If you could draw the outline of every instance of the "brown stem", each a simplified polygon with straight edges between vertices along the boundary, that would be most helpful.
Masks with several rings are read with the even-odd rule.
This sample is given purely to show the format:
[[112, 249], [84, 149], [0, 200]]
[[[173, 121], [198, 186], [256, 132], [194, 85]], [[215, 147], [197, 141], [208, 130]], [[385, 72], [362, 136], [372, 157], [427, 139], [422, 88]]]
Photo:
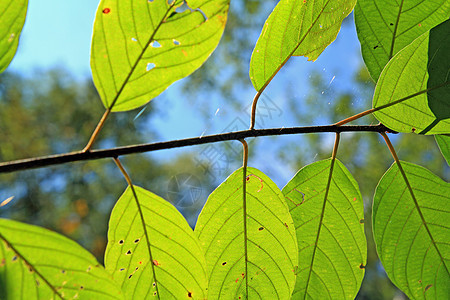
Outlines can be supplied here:
[[86, 152], [90, 151], [90, 150], [94, 143], [106, 120], [111, 112], [111, 110], [109, 109], [107, 109], [100, 120], [95, 129], [90, 139], [85, 147], [82, 151], [83, 153]]

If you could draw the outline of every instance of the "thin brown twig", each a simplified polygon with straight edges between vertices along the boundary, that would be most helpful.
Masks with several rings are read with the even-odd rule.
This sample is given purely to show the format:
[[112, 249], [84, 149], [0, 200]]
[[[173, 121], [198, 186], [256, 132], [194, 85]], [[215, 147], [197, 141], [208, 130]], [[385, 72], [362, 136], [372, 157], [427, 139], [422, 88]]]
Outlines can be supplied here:
[[353, 132], [378, 132], [390, 131], [380, 123], [379, 125], [364, 125], [338, 126], [334, 125], [280, 128], [249, 130], [239, 131], [206, 136], [161, 142], [136, 145], [132, 145], [100, 150], [92, 150], [85, 152], [81, 151], [19, 160], [0, 163], [0, 173], [8, 173], [23, 170], [46, 167], [79, 161], [84, 161], [117, 157], [125, 155], [169, 149], [227, 141], [245, 139], [245, 138], [263, 136], [274, 136], [295, 134], [318, 133]]
[[102, 128], [108, 117], [111, 112], [111, 110], [109, 109], [107, 109], [100, 120], [96, 127], [87, 144], [83, 150], [82, 151], [82, 152], [86, 152], [90, 151], [96, 139]]

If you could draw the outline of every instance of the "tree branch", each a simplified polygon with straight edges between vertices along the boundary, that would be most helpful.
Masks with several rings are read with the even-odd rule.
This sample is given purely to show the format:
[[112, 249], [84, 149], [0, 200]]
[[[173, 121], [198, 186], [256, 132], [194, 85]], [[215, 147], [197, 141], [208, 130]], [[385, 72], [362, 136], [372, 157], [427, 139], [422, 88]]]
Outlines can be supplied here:
[[267, 136], [274, 136], [294, 134], [319, 133], [364, 132], [393, 132], [380, 123], [379, 125], [366, 125], [360, 126], [356, 125], [342, 126], [331, 125], [283, 128], [277, 128], [239, 131], [178, 140], [145, 144], [132, 145], [100, 150], [81, 151], [62, 154], [39, 157], [0, 163], [0, 173], [7, 173], [30, 169], [46, 167], [79, 161], [95, 160], [105, 158], [113, 158], [125, 155], [168, 149], [233, 140], [239, 140], [250, 137]]

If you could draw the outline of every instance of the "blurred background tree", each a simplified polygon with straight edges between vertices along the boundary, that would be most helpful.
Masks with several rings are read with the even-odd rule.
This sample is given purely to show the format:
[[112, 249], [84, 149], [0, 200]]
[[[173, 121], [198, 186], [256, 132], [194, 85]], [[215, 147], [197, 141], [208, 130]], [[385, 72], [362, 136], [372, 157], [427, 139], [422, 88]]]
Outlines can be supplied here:
[[[277, 1], [233, 1], [228, 22], [223, 39], [217, 50], [202, 68], [141, 109], [113, 115], [107, 120], [94, 148], [104, 148], [167, 139], [181, 132], [178, 128], [189, 127], [189, 136], [246, 129], [249, 123], [248, 111], [254, 91], [248, 78], [248, 66], [252, 50], [265, 19]], [[69, 70], [53, 69], [37, 72], [30, 76], [15, 72], [7, 72], [0, 75], [0, 162], [29, 157], [74, 151], [83, 148], [104, 110], [91, 80], [76, 78]], [[15, 195], [14, 201], [0, 209], [0, 216], [43, 226], [62, 233], [81, 243], [101, 261], [106, 244], [106, 236], [109, 214], [114, 204], [126, 187], [126, 183], [111, 160], [100, 160], [0, 175], [0, 201]], [[316, 125], [333, 123], [370, 107], [374, 85], [359, 56], [357, 67], [352, 69], [344, 65], [332, 71], [325, 71], [320, 62], [311, 64], [299, 58], [292, 59], [269, 87], [259, 106], [257, 125], [261, 127]], [[239, 143], [225, 142], [177, 150], [167, 150], [157, 153], [137, 154], [122, 158], [135, 184], [145, 187], [176, 205], [192, 226], [209, 193], [241, 164], [241, 149]], [[365, 203], [366, 234], [369, 248], [365, 279], [357, 299], [404, 299], [403, 295], [388, 280], [377, 257], [371, 232], [371, 203], [376, 184], [393, 161], [381, 138], [375, 133], [347, 133], [342, 135], [338, 158], [348, 167], [359, 183]], [[259, 168], [274, 180], [280, 188], [302, 167], [312, 162], [330, 157], [334, 134], [310, 134], [250, 139], [250, 165]], [[403, 134], [392, 137], [400, 158], [427, 167], [440, 177], [448, 180], [450, 171], [440, 154], [432, 137]], [[342, 32], [354, 32], [352, 14], [343, 24]], [[365, 124], [378, 124], [374, 118], [366, 117], [354, 123]], [[330, 48], [347, 43], [340, 34], [337, 40]], [[185, 107], [169, 110], [180, 102], [186, 102], [190, 112]], [[300, 75], [298, 67], [306, 69]]]

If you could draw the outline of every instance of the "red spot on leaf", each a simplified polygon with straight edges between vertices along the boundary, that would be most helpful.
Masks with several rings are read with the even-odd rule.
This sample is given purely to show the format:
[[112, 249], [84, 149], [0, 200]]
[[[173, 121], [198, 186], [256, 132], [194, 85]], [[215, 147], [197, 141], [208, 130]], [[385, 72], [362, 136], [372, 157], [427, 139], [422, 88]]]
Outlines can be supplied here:
[[161, 264], [155, 259], [154, 258], [153, 263], [155, 266], [159, 266]]
[[105, 14], [109, 14], [111, 11], [111, 9], [109, 8], [105, 8], [105, 10], [104, 8], [102, 12]]

